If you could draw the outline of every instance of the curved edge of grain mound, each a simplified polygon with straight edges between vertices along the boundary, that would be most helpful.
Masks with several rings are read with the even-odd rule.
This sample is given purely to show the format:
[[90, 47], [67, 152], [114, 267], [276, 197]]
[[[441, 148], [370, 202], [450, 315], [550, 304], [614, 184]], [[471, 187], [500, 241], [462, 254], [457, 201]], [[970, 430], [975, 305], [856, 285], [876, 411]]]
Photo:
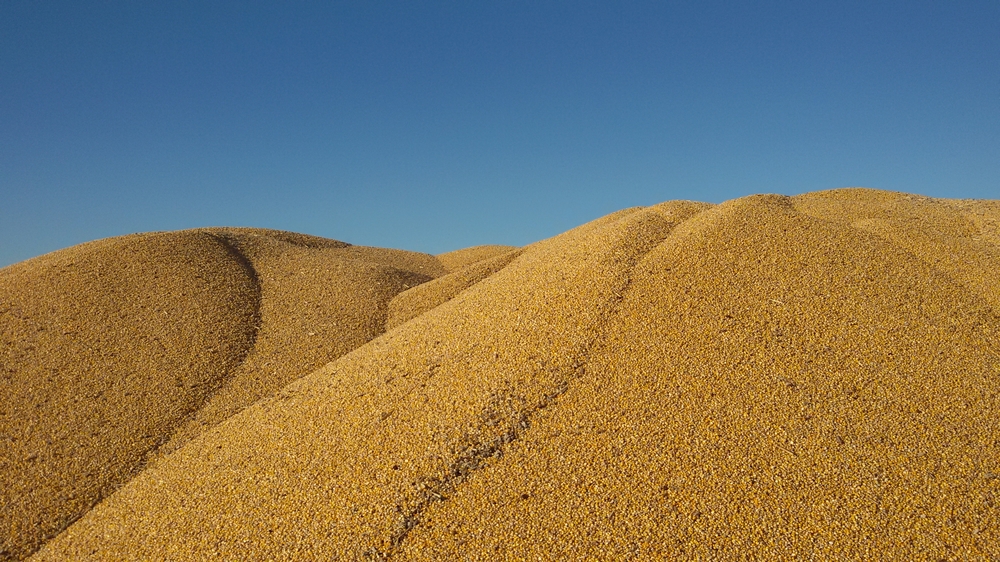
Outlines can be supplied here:
[[259, 322], [260, 286], [252, 267], [227, 242], [207, 233], [137, 235], [89, 243], [0, 269], [0, 331], [5, 342], [0, 351], [4, 392], [0, 394], [0, 426], [4, 435], [0, 497], [0, 548], [7, 557], [20, 557], [51, 537], [128, 479], [171, 430], [210, 396], [253, 348]]
[[178, 448], [195, 436], [298, 378], [366, 343], [386, 331], [389, 303], [397, 294], [448, 273], [434, 256], [400, 250], [355, 246], [336, 241], [292, 233], [252, 229], [209, 229], [227, 240], [250, 260], [258, 273], [261, 288], [260, 329], [253, 349], [208, 401], [175, 430], [168, 441], [157, 450], [154, 462]]
[[153, 456], [165, 454], [203, 431], [290, 382], [383, 333], [389, 300], [403, 290], [446, 273], [433, 255], [351, 246], [342, 242], [285, 232], [256, 229], [219, 228], [167, 233], [140, 234], [87, 243], [0, 269], [0, 370], [4, 391], [0, 396], [0, 559], [26, 556], [140, 471]]

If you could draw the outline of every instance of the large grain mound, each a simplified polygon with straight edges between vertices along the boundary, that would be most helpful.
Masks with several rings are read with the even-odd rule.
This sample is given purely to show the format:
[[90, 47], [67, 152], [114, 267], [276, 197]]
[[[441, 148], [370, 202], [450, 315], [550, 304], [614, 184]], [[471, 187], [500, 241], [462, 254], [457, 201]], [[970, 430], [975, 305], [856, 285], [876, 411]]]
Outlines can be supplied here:
[[139, 471], [151, 455], [166, 452], [301, 375], [361, 345], [384, 331], [388, 302], [401, 291], [446, 272], [433, 256], [390, 250], [352, 247], [345, 243], [289, 233], [249, 229], [206, 229], [197, 231], [138, 235], [96, 241], [0, 269], [0, 372], [4, 388], [0, 402], [0, 559], [24, 557]]
[[995, 203], [934, 200], [874, 190], [839, 190], [796, 197], [754, 196], [712, 206], [682, 201], [622, 211], [526, 248], [516, 259], [438, 305], [203, 432], [108, 497], [35, 554], [37, 560], [254, 559], [640, 559], [707, 558], [988, 559], [1000, 557], [1000, 321], [992, 276], [999, 269]]

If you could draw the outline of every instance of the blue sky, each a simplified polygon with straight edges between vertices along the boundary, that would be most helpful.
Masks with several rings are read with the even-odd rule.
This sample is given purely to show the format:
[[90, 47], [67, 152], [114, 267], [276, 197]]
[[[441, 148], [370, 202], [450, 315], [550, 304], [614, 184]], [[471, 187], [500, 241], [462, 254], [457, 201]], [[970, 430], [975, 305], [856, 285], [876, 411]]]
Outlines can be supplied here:
[[76, 2], [0, 1], [0, 266], [84, 241], [133, 232], [225, 225], [255, 226], [304, 232], [351, 242], [436, 253], [483, 243], [527, 244], [624, 207], [684, 198], [715, 202], [755, 193], [794, 193], [855, 185], [958, 198], [1000, 198], [1000, 2], [585, 2]]

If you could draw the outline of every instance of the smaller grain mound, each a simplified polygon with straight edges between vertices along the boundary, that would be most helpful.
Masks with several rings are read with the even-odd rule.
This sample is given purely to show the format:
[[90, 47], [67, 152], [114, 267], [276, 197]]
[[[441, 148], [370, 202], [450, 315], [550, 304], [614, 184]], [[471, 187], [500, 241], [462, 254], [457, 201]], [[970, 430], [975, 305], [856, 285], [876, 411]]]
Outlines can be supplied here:
[[397, 293], [446, 272], [433, 255], [351, 246], [347, 243], [282, 231], [239, 228], [218, 228], [111, 238], [66, 249], [0, 270], [0, 372], [6, 390], [0, 403], [0, 559], [24, 557], [142, 469], [210, 427], [297, 378], [369, 341], [384, 331], [388, 303]]
[[506, 254], [516, 249], [514, 246], [496, 245], [480, 245], [453, 251], [437, 255], [438, 260], [442, 263], [447, 270], [453, 272], [463, 268], [476, 262]]
[[661, 203], [649, 207], [650, 210], [656, 212], [673, 224], [678, 224], [685, 221], [694, 216], [713, 207], [713, 204], [701, 202], [682, 200], [674, 200]]
[[1000, 201], [994, 200], [958, 200], [938, 199], [940, 203], [950, 205], [960, 211], [964, 217], [974, 224], [979, 231], [979, 239], [986, 241], [1000, 247]]
[[252, 270], [228, 245], [207, 233], [141, 234], [84, 244], [0, 269], [0, 413], [0, 559], [24, 557], [133, 475], [148, 452], [158, 446], [175, 425], [202, 403], [243, 359], [253, 345], [258, 320], [259, 288]]
[[386, 330], [391, 329], [408, 321], [448, 301], [463, 291], [502, 269], [522, 253], [522, 249], [516, 249], [491, 258], [482, 259], [449, 274], [407, 290], [399, 294], [390, 302]]
[[409, 251], [361, 246], [351, 246], [340, 251], [342, 257], [379, 264], [400, 270], [427, 276], [431, 278], [435, 278], [448, 273], [448, 269], [433, 255]]
[[202, 432], [300, 377], [362, 345], [385, 331], [388, 305], [397, 294], [444, 274], [444, 269], [433, 256], [398, 250], [354, 246], [341, 242], [287, 232], [241, 228], [218, 228], [204, 230], [227, 240], [250, 260], [258, 276], [261, 288], [260, 327], [253, 350], [208, 401], [172, 434], [170, 440], [156, 451], [156, 462]]

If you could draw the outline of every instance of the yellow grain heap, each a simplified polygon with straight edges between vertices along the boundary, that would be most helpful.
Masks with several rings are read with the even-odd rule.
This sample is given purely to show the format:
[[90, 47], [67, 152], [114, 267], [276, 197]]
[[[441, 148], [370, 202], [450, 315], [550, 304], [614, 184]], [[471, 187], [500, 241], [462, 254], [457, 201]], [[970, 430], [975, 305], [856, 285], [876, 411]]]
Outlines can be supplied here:
[[[1000, 235], [1000, 204], [988, 201], [946, 201], [873, 190], [846, 189], [790, 197], [754, 195], [715, 206], [681, 201], [621, 211], [532, 246], [460, 290], [429, 289], [427, 303], [444, 296], [443, 302], [201, 432], [135, 476], [40, 549], [32, 560], [262, 559], [427, 560], [472, 559], [983, 559], [1000, 558]], [[208, 340], [238, 361], [243, 339]], [[217, 270], [239, 279], [239, 264]], [[68, 423], [50, 431], [85, 431]]]
[[432, 255], [358, 247], [340, 242], [284, 232], [255, 229], [204, 229], [195, 231], [135, 235], [91, 242], [0, 269], [0, 468], [0, 559], [24, 557], [138, 472], [152, 460], [286, 384], [384, 332], [388, 301], [401, 291], [446, 272]]

